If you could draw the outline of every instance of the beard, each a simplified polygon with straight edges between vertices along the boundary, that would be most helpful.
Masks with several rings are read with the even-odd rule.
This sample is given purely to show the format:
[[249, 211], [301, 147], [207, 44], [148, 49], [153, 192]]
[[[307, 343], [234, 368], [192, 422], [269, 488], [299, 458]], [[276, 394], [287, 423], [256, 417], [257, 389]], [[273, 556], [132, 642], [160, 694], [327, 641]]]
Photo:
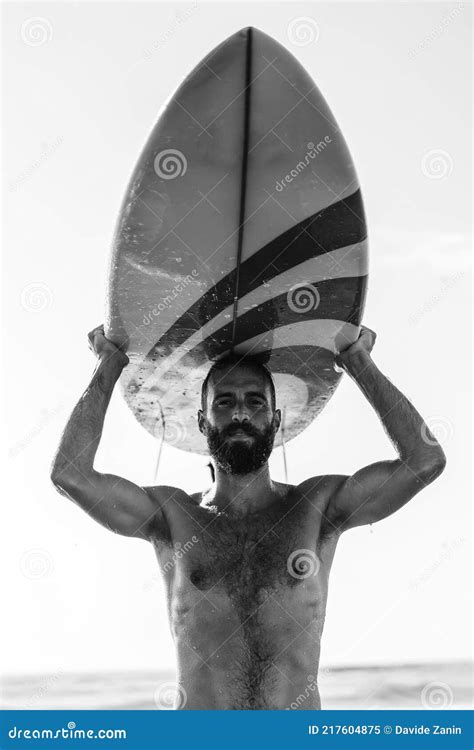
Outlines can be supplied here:
[[[266, 463], [272, 452], [276, 430], [272, 424], [262, 432], [250, 425], [232, 425], [222, 430], [213, 427], [207, 422], [206, 434], [209, 451], [219, 468], [228, 474], [245, 475], [256, 471]], [[230, 441], [226, 439], [240, 430], [254, 439], [250, 444], [246, 441]]]

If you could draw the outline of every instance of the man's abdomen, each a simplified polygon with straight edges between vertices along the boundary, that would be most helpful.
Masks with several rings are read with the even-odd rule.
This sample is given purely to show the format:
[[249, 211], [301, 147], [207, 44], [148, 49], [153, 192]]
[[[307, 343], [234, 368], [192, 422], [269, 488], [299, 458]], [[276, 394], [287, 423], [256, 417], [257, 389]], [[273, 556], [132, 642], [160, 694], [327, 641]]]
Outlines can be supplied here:
[[199, 596], [192, 590], [175, 590], [171, 608], [171, 625], [177, 651], [180, 684], [186, 696], [181, 709], [309, 709], [320, 708], [317, 678], [321, 635], [324, 617], [325, 595], [317, 581], [300, 581], [298, 586], [261, 589], [258, 593], [254, 592], [251, 606], [246, 606], [246, 597], [231, 597], [217, 586]]

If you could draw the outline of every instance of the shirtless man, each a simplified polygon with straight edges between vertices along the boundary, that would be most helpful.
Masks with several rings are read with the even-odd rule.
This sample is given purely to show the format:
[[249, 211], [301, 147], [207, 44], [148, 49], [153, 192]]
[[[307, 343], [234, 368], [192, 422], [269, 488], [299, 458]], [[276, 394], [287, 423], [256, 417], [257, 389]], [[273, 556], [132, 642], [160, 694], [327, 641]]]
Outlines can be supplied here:
[[371, 357], [376, 334], [363, 326], [358, 340], [337, 357], [337, 362], [358, 385], [378, 415], [397, 452], [397, 459], [374, 463], [349, 476], [320, 474], [293, 486], [271, 480], [267, 463], [280, 422], [271, 375], [254, 361], [231, 358], [213, 369], [203, 385], [202, 408], [197, 415], [200, 429], [207, 439], [215, 478], [209, 491], [189, 495], [180, 489], [166, 486], [138, 487], [126, 479], [95, 471], [94, 463], [112, 390], [129, 358], [105, 338], [102, 326], [89, 333], [89, 341], [99, 361], [90, 384], [75, 408], [64, 431], [52, 471], [53, 484], [104, 526], [119, 534], [152, 542], [166, 585], [169, 620], [176, 647], [178, 667], [177, 709], [320, 709], [317, 675], [330, 569], [339, 537], [350, 528], [379, 521], [399, 509], [444, 471], [445, 454], [414, 407], [377, 368]]

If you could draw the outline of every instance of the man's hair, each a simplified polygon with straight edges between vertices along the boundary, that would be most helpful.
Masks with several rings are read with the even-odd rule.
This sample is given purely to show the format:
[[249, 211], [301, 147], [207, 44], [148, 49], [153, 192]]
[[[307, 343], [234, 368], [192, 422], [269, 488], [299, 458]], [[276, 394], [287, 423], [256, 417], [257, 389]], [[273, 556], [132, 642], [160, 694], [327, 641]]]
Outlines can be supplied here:
[[239, 355], [231, 353], [214, 362], [202, 384], [201, 395], [201, 405], [204, 410], [207, 404], [207, 396], [209, 384], [219, 372], [236, 367], [247, 367], [261, 374], [267, 381], [269, 385], [271, 394], [271, 406], [274, 411], [276, 407], [276, 393], [273, 378], [268, 368], [254, 357]]

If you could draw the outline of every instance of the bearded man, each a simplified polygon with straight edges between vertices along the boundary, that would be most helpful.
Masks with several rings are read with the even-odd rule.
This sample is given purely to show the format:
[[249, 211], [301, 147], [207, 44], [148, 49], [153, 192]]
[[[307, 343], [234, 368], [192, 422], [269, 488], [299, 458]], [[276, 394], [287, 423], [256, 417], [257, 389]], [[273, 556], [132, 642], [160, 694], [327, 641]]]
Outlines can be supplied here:
[[399, 457], [370, 465], [351, 475], [317, 475], [295, 486], [271, 480], [268, 463], [281, 417], [270, 372], [255, 360], [230, 355], [214, 364], [203, 384], [201, 409], [197, 416], [200, 430], [207, 438], [214, 479], [210, 489], [190, 495], [179, 488], [164, 486], [140, 487], [125, 479], [94, 470], [94, 460], [113, 388], [129, 358], [105, 337], [102, 325], [89, 334], [90, 345], [99, 360], [93, 378], [68, 421], [53, 465], [52, 480], [59, 491], [77, 503], [96, 520], [116, 533], [152, 542], [166, 586], [169, 619], [177, 656], [176, 709], [320, 709], [317, 676], [330, 570], [340, 535], [350, 528], [382, 520], [399, 509], [444, 471], [444, 452], [415, 408], [377, 368], [371, 356], [376, 334], [362, 326], [359, 339], [335, 359], [355, 382], [377, 413]]

